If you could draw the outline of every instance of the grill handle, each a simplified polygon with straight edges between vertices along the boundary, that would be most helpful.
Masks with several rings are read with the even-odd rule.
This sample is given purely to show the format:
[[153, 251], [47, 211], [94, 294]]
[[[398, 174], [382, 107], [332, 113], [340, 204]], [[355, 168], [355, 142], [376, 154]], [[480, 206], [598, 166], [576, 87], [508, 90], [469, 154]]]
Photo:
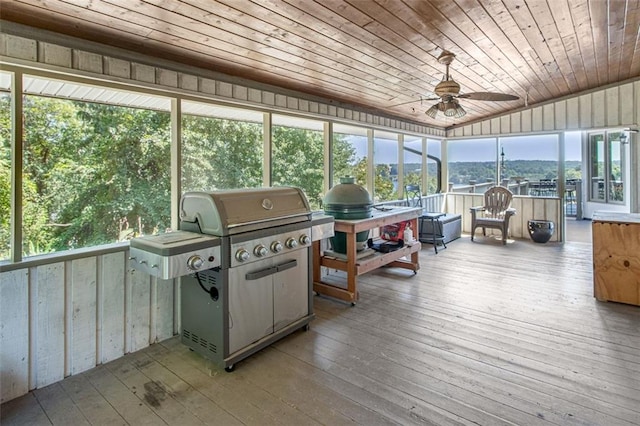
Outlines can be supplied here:
[[279, 272], [296, 267], [297, 265], [297, 261], [298, 260], [294, 259], [283, 263], [276, 266], [277, 270], [277, 272]]
[[278, 265], [267, 268], [255, 272], [247, 273], [244, 278], [248, 281], [252, 280], [256, 280], [285, 270], [293, 268], [297, 266], [297, 260], [295, 259], [283, 263]]

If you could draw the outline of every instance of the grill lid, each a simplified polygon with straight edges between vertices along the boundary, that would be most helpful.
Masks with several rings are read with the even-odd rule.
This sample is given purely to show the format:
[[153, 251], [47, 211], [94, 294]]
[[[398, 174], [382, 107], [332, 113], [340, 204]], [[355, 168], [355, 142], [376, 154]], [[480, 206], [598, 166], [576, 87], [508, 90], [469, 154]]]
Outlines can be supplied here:
[[223, 236], [265, 227], [310, 220], [311, 212], [307, 199], [301, 189], [294, 187], [272, 187], [253, 189], [239, 189], [203, 192], [187, 192], [181, 197], [180, 207], [181, 229], [192, 228], [193, 223], [198, 225], [200, 232], [217, 236]]

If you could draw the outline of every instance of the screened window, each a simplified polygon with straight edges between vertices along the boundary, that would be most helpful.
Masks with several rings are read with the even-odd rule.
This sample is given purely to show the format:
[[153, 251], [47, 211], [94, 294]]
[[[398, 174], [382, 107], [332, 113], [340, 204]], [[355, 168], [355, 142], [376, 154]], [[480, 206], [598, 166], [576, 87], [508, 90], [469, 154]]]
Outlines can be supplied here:
[[206, 191], [237, 188], [260, 187], [263, 182], [263, 115], [258, 112], [189, 101], [182, 101], [182, 191]]
[[[441, 188], [438, 183], [440, 179], [445, 179], [442, 175], [442, 165], [440, 160], [442, 159], [442, 144], [440, 140], [427, 139], [427, 153], [428, 155], [427, 162], [428, 184], [426, 193], [431, 194], [438, 193]], [[438, 158], [438, 161], [434, 160]]]
[[452, 190], [455, 191], [469, 192], [470, 188], [475, 188], [477, 192], [484, 192], [483, 190], [495, 184], [497, 169], [497, 162], [496, 139], [472, 139], [468, 140], [453, 140], [448, 143], [448, 159], [449, 183], [453, 184]]
[[[22, 206], [23, 210], [22, 249], [24, 256], [92, 246], [126, 240], [136, 236], [166, 231], [170, 224], [170, 131], [169, 100], [162, 98], [39, 78], [25, 77], [24, 126]], [[152, 105], [157, 109], [135, 107], [144, 103]]]
[[499, 138], [499, 159], [500, 181], [516, 194], [536, 196], [557, 196], [557, 183], [559, 163], [558, 158], [559, 149], [557, 135], [536, 135], [531, 136], [503, 137]]
[[422, 190], [422, 159], [423, 155], [422, 142], [422, 138], [418, 137], [412, 137], [406, 136], [404, 142], [404, 185], [420, 185]]
[[374, 168], [375, 172], [374, 181], [374, 200], [377, 202], [399, 199], [398, 182], [398, 134], [386, 132], [376, 130], [374, 133]]
[[11, 175], [12, 161], [11, 152], [12, 138], [11, 105], [10, 107], [11, 74], [4, 72], [0, 72], [0, 261], [9, 259], [11, 252], [11, 223], [10, 219], [11, 215]]
[[273, 115], [272, 122], [272, 186], [294, 186], [302, 189], [313, 209], [318, 209], [321, 203], [324, 183], [324, 122], [279, 115]]
[[333, 176], [332, 185], [334, 186], [340, 183], [340, 177], [351, 176], [355, 177], [355, 183], [365, 187], [367, 186], [367, 161], [368, 141], [367, 132], [366, 128], [338, 124], [333, 125], [332, 150], [332, 158]]

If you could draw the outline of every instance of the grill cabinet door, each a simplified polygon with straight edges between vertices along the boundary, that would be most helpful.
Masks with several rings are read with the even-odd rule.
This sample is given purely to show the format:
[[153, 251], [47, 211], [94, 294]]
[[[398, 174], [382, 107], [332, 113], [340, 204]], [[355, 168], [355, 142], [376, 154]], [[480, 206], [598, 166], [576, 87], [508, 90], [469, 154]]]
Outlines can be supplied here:
[[278, 265], [284, 265], [283, 270], [273, 275], [274, 301], [274, 333], [299, 319], [309, 314], [309, 275], [307, 249], [299, 249], [295, 251], [288, 253], [277, 261]]
[[229, 355], [268, 335], [273, 333], [273, 274], [271, 270], [274, 264], [273, 259], [266, 259], [229, 269], [229, 282], [228, 286], [229, 300]]

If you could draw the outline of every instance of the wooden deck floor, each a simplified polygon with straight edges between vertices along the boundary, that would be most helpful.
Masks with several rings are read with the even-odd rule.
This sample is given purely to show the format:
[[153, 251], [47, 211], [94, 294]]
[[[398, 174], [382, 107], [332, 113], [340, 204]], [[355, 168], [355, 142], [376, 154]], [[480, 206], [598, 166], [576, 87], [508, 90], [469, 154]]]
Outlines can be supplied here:
[[506, 246], [480, 236], [474, 244], [465, 236], [437, 254], [426, 243], [421, 252], [421, 269], [417, 275], [398, 269], [383, 269], [360, 277], [360, 300], [355, 308], [326, 298], [315, 297], [316, 318], [308, 332], [297, 332], [237, 365], [233, 374], [215, 368], [174, 338], [3, 404], [1, 408], [1, 425], [28, 424], [80, 425], [127, 424], [307, 425], [464, 424], [497, 425], [640, 425], [640, 308], [621, 304], [597, 302], [593, 297], [591, 246], [583, 243], [537, 244], [525, 240], [511, 241]]

